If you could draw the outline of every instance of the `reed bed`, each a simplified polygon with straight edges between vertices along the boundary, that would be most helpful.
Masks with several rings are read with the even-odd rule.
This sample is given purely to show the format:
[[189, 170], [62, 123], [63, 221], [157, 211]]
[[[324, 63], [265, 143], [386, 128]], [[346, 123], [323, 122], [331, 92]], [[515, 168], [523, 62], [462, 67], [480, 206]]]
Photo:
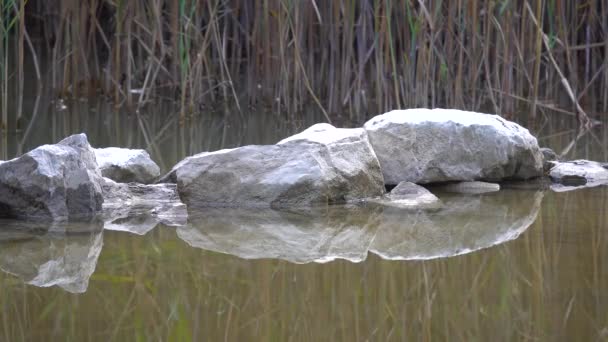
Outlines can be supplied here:
[[[234, 108], [235, 116], [249, 113], [252, 108], [278, 107], [293, 119], [312, 105], [329, 121], [357, 121], [392, 108], [440, 106], [494, 112], [509, 118], [521, 113], [533, 121], [550, 110], [577, 117], [581, 123], [588, 124], [590, 119], [604, 119], [608, 110], [608, 6], [605, 1], [527, 0], [418, 1], [216, 0], [47, 0], [2, 0], [0, 61], [2, 65], [2, 123], [7, 126], [11, 114], [17, 122], [22, 115], [22, 96], [10, 97], [6, 89], [23, 89], [24, 65], [35, 65], [37, 79], [49, 86], [57, 97], [80, 97], [105, 96], [117, 105], [136, 110], [159, 98], [171, 98], [180, 104], [177, 114], [182, 121], [212, 105], [223, 104]], [[5, 103], [16, 100], [14, 112], [8, 113]]]

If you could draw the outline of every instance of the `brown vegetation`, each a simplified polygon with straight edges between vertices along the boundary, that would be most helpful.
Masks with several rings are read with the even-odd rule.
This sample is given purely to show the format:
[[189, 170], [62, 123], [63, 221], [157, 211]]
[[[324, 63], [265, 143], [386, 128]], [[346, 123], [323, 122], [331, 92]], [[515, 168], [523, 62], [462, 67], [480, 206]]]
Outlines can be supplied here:
[[[493, 112], [509, 117], [515, 113], [527, 112], [532, 119], [548, 109], [575, 116], [584, 124], [588, 117], [603, 117], [608, 110], [608, 6], [605, 1], [527, 0], [418, 1], [218, 0], [89, 0], [85, 1], [61, 0], [35, 1], [1, 0], [2, 45], [0, 59], [2, 63], [2, 96], [7, 99], [7, 90], [14, 84], [23, 89], [23, 64], [30, 62], [35, 65], [37, 77], [48, 81], [58, 96], [106, 95], [118, 104], [137, 108], [155, 99], [168, 96], [180, 102], [180, 118], [184, 119], [208, 103], [230, 103], [242, 112], [249, 106], [281, 106], [285, 112], [298, 114], [308, 105], [315, 105], [329, 120], [342, 117], [353, 119], [399, 107], [452, 107]], [[14, 57], [17, 68], [9, 71], [7, 61]], [[6, 103], [2, 102], [3, 123], [7, 120]], [[21, 116], [19, 103], [15, 116]]]

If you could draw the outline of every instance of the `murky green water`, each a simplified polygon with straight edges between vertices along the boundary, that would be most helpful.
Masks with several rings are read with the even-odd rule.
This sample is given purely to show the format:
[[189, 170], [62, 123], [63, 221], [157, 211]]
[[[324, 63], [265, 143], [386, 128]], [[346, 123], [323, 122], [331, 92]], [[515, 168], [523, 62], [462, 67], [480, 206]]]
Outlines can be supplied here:
[[[0, 341], [38, 340], [67, 341], [151, 340], [314, 341], [462, 340], [466, 341], [527, 340], [595, 341], [608, 339], [608, 186], [568, 192], [505, 189], [493, 194], [461, 196], [440, 193], [445, 209], [432, 212], [412, 212], [370, 207], [335, 207], [289, 212], [214, 209], [192, 214], [185, 226], [173, 227], [141, 217], [109, 223], [36, 225], [12, 221], [0, 221]], [[295, 122], [279, 112], [241, 117], [236, 113], [212, 113], [194, 118], [182, 127], [163, 113], [174, 109], [158, 105], [156, 112], [131, 115], [116, 113], [109, 107], [76, 102], [63, 111], [49, 103], [23, 142], [23, 132], [9, 136], [4, 158], [83, 130], [95, 146], [147, 147], [165, 169], [187, 154], [245, 144], [274, 142], [321, 119], [313, 112], [306, 121]], [[607, 161], [607, 130], [597, 130], [579, 140], [569, 156]], [[557, 127], [542, 127], [541, 143], [559, 150], [565, 148], [576, 133]]]

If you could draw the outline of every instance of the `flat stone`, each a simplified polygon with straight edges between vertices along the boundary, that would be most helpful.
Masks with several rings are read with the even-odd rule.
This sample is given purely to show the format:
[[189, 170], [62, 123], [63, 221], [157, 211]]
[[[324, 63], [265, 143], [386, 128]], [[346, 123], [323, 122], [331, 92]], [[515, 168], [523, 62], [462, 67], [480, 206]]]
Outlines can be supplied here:
[[101, 191], [101, 175], [97, 165], [94, 153], [84, 134], [78, 134], [69, 137], [54, 145], [43, 145], [19, 157], [0, 164], [0, 217], [41, 220], [84, 220], [91, 219], [101, 211], [103, 199]]
[[470, 181], [466, 182], [460, 182], [444, 184], [437, 185], [432, 187], [432, 189], [437, 191], [446, 192], [466, 194], [481, 194], [491, 192], [499, 191], [501, 187], [499, 184], [487, 182], [475, 181]]
[[364, 126], [368, 133], [371, 144], [379, 160], [386, 184], [395, 185], [402, 181], [409, 181], [419, 184], [439, 182], [480, 180], [489, 181], [499, 181], [507, 179], [526, 179], [543, 176], [543, 159], [536, 138], [531, 135], [528, 130], [499, 116], [451, 109], [410, 109], [408, 110], [395, 110], [372, 118]]
[[608, 184], [608, 170], [605, 164], [599, 162], [584, 160], [573, 160], [575, 161], [557, 162], [554, 167], [550, 170], [549, 174], [551, 178], [556, 184], [551, 186], [552, 191], [562, 192], [585, 188], [593, 187]]
[[101, 171], [102, 175], [115, 181], [123, 183], [135, 182], [145, 184], [153, 183], [160, 175], [160, 168], [150, 157], [146, 151], [141, 149], [131, 149], [112, 147], [104, 148], [94, 149], [95, 155]]
[[402, 209], [418, 210], [419, 209], [437, 209], [442, 207], [441, 201], [433, 194], [423, 187], [410, 182], [400, 182], [390, 193], [383, 196], [367, 199], [366, 202]]

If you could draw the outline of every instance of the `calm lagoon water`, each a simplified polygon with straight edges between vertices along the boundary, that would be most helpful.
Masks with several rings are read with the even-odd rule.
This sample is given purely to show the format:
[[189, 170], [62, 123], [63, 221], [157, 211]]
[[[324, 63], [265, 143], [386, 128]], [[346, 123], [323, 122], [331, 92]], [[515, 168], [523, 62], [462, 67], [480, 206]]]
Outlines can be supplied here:
[[[334, 207], [288, 212], [213, 209], [191, 214], [185, 226], [167, 226], [141, 214], [110, 223], [54, 224], [0, 221], [0, 340], [107, 341], [111, 340], [282, 341], [542, 340], [591, 341], [608, 340], [608, 186], [566, 192], [506, 188], [497, 193], [478, 195], [439, 194], [446, 207], [436, 212], [399, 211], [374, 207]], [[1, 160], [77, 132], [86, 132], [93, 145], [147, 148], [165, 171], [183, 157], [197, 152], [249, 144], [272, 143], [323, 119], [314, 109], [305, 120], [295, 121], [273, 108], [252, 116], [226, 111], [196, 115], [181, 126], [170, 114], [174, 107], [162, 104], [136, 115], [117, 112], [109, 105], [75, 101], [63, 107], [55, 103], [46, 103], [25, 137], [26, 128], [3, 141]], [[608, 160], [608, 130], [599, 128], [579, 139], [568, 157]], [[538, 124], [533, 130], [539, 134], [541, 144], [562, 151], [576, 135], [567, 122], [554, 121], [554, 126]]]

